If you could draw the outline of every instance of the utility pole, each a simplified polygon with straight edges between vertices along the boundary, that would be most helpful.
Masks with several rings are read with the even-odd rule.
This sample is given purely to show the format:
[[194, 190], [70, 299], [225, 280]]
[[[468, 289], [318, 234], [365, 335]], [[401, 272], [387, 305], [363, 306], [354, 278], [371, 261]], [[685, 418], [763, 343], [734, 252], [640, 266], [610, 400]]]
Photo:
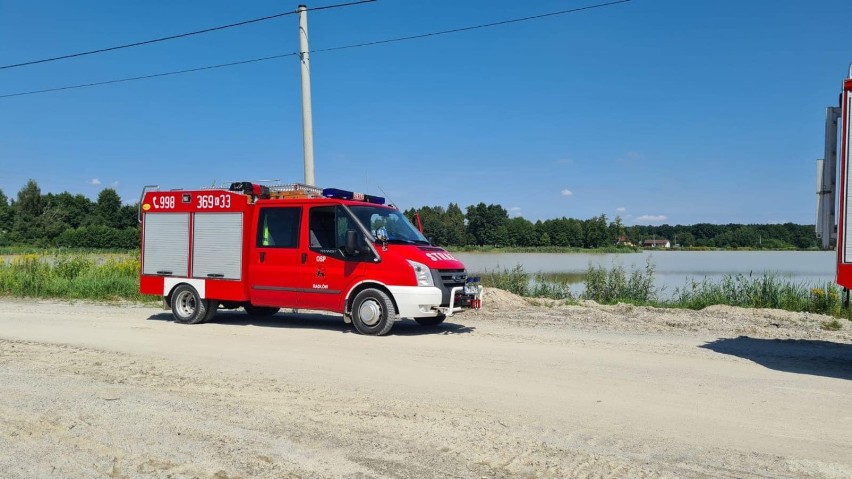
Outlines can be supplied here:
[[307, 7], [304, 5], [299, 5], [297, 10], [299, 19], [299, 30], [301, 74], [303, 130], [304, 168], [305, 180], [305, 184], [315, 186], [312, 123], [311, 100], [310, 71], [307, 18]]

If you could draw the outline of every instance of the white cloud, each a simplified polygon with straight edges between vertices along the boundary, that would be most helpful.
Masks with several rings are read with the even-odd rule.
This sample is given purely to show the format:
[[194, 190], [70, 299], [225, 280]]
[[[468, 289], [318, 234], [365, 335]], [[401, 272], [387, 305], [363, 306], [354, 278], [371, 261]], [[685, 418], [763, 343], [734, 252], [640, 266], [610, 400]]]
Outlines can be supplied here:
[[113, 182], [112, 181], [111, 187], [113, 188], [117, 188], [120, 184], [121, 183], [117, 180]]
[[511, 212], [517, 212], [521, 211], [522, 208], [518, 207], [512, 207], [508, 210]]
[[573, 194], [572, 190], [564, 189], [562, 190], [561, 191], [561, 195], [567, 197], [572, 196]]
[[665, 221], [668, 217], [665, 215], [641, 215], [636, 218], [636, 222], [658, 222]]
[[617, 207], [615, 211], [619, 213], [623, 213], [626, 212], [626, 208], [624, 207]]
[[97, 186], [101, 185], [101, 181], [97, 178], [93, 178], [86, 181], [86, 183], [90, 185]]
[[508, 211], [509, 215], [514, 217], [522, 215], [521, 214], [522, 209], [523, 208], [515, 206], [517, 207], [510, 207]]

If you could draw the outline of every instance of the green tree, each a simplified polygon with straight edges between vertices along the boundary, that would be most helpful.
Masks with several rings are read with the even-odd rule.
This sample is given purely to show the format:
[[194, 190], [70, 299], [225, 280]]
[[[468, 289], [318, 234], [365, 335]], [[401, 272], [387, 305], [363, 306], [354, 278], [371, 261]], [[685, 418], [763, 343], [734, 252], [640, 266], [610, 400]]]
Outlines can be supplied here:
[[607, 220], [606, 215], [601, 215], [585, 221], [585, 246], [588, 248], [595, 248], [607, 245]]
[[100, 219], [101, 224], [114, 228], [121, 227], [122, 223], [121, 216], [121, 201], [120, 197], [114, 189], [110, 188], [105, 188], [99, 193], [97, 201], [94, 207], [95, 216]]
[[42, 214], [44, 209], [43, 200], [40, 189], [35, 181], [30, 179], [24, 187], [18, 192], [17, 199], [13, 206], [14, 214], [14, 221], [12, 230], [14, 237], [18, 238], [25, 241], [34, 242], [42, 237], [38, 220]]
[[692, 233], [688, 231], [686, 231], [677, 234], [676, 238], [676, 243], [684, 247], [690, 247], [695, 245], [695, 239]]
[[526, 247], [535, 246], [537, 241], [535, 233], [535, 227], [530, 221], [520, 217], [510, 218], [507, 222], [508, 242], [509, 246]]
[[44, 196], [45, 206], [45, 214], [49, 213], [55, 218], [67, 224], [71, 227], [76, 228], [84, 224], [92, 211], [93, 204], [88, 198], [81, 194], [73, 195], [67, 192], [54, 195], [50, 193]]
[[608, 225], [608, 239], [611, 244], [616, 244], [621, 237], [626, 235], [625, 227], [620, 216], [616, 216], [614, 220]]
[[0, 189], [0, 234], [7, 232], [12, 228], [13, 215], [13, 211], [9, 203], [7, 196]]
[[466, 215], [469, 234], [473, 237], [476, 244], [480, 246], [487, 245], [506, 245], [508, 242], [508, 230], [506, 224], [508, 220], [508, 213], [502, 206], [498, 205], [479, 203], [477, 206], [468, 206]]
[[447, 229], [447, 244], [450, 245], [460, 246], [468, 244], [468, 237], [465, 224], [465, 217], [463, 212], [457, 203], [450, 203], [447, 208], [445, 218], [445, 225]]

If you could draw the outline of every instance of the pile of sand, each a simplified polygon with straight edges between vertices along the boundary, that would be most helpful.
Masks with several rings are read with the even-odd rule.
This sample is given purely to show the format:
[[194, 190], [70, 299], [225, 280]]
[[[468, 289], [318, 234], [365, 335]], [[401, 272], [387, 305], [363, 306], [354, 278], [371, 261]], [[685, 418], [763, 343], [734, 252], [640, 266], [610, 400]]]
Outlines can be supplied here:
[[482, 299], [482, 308], [485, 310], [496, 310], [501, 311], [521, 308], [529, 306], [529, 303], [522, 297], [513, 293], [501, 289], [493, 288], [483, 288]]

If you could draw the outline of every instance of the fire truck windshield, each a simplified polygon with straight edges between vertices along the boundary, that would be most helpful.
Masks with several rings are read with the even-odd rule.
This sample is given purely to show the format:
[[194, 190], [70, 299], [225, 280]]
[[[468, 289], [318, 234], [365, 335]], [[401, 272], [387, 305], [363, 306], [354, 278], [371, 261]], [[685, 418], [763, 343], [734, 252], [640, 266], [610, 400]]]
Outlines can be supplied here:
[[350, 206], [351, 210], [362, 224], [370, 231], [375, 240], [378, 229], [384, 228], [387, 232], [389, 242], [416, 244], [429, 244], [429, 242], [409, 221], [405, 216], [395, 209], [371, 206], [362, 206]]

